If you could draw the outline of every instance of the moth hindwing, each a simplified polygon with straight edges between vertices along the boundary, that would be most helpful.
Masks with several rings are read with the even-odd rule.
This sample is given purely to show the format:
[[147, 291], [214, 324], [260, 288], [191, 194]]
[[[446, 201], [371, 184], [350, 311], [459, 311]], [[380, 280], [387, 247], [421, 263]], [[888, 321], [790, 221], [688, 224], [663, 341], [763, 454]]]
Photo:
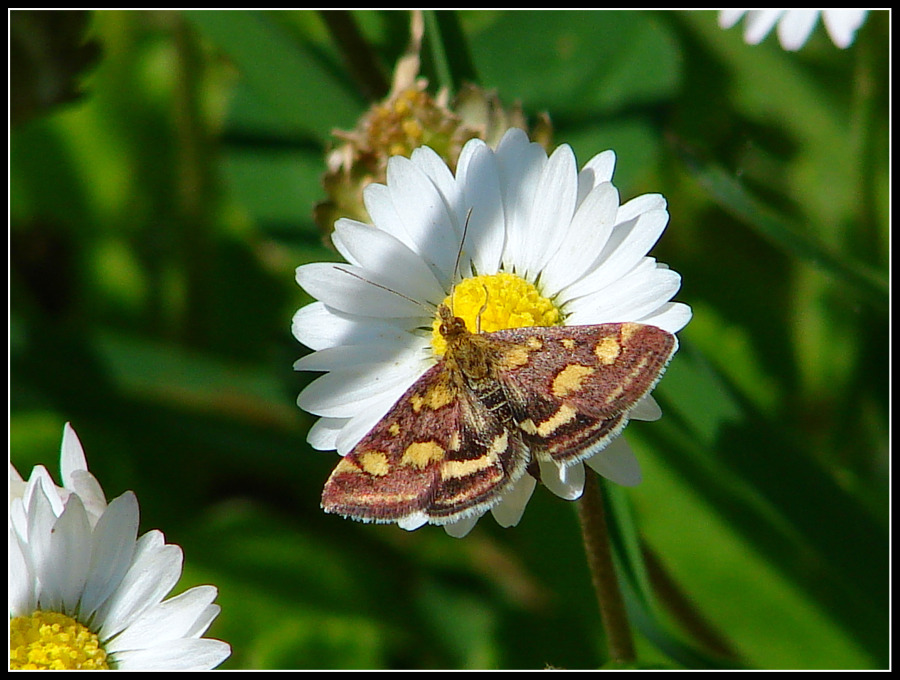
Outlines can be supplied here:
[[372, 430], [340, 461], [325, 485], [321, 505], [326, 511], [365, 521], [450, 523], [486, 510], [498, 502], [505, 491], [524, 474], [532, 461], [549, 461], [569, 466], [602, 450], [625, 426], [630, 409], [654, 387], [678, 345], [675, 336], [654, 326], [632, 323], [612, 323], [586, 326], [518, 328], [488, 333], [470, 333], [446, 306], [441, 306], [441, 332], [447, 341], [446, 354], [408, 389]]

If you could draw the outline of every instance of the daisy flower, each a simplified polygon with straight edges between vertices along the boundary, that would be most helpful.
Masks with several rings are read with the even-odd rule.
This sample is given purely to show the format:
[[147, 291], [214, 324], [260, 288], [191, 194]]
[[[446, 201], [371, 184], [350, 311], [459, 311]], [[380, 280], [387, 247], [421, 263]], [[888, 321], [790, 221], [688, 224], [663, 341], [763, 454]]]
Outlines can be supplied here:
[[[455, 175], [432, 149], [420, 146], [409, 158], [394, 156], [388, 163], [386, 184], [371, 184], [363, 195], [373, 226], [345, 218], [336, 222], [333, 243], [350, 264], [312, 263], [297, 268], [297, 282], [318, 300], [296, 312], [292, 325], [295, 338], [315, 351], [295, 363], [298, 370], [328, 371], [299, 394], [298, 405], [319, 417], [307, 437], [314, 448], [347, 454], [403, 394], [439, 358], [444, 348], [435, 311], [444, 303], [472, 329], [490, 332], [508, 328], [632, 321], [653, 325], [675, 334], [691, 319], [690, 307], [670, 300], [680, 286], [680, 275], [645, 255], [664, 231], [668, 218], [665, 199], [657, 194], [642, 195], [622, 205], [612, 179], [616, 157], [611, 150], [597, 155], [579, 171], [572, 148], [563, 144], [549, 156], [520, 129], [510, 129], [494, 149], [474, 138], [463, 147]], [[631, 486], [640, 482], [640, 467], [621, 437], [585, 462], [606, 478]], [[581, 496], [585, 470], [580, 462], [567, 467], [541, 462], [541, 481], [555, 493], [570, 500]], [[490, 511], [502, 526], [518, 523], [536, 482], [526, 473]], [[655, 420], [661, 412], [649, 394], [627, 416], [632, 419]], [[464, 535], [478, 520], [478, 515], [444, 527], [452, 535]], [[402, 528], [415, 529], [422, 520], [398, 521]]]
[[137, 538], [139, 504], [131, 491], [107, 504], [99, 483], [88, 471], [83, 449], [70, 424], [65, 425], [61, 450], [62, 487], [56, 487], [44, 466], [35, 467], [27, 483], [10, 464], [9, 554], [10, 667], [14, 669], [212, 669], [230, 656], [230, 646], [222, 641], [200, 637], [219, 613], [219, 606], [212, 603], [218, 591], [212, 586], [198, 586], [167, 600], [163, 600], [181, 576], [182, 548], [165, 543], [162, 532], [151, 531]]
[[725, 29], [733, 27], [746, 13], [747, 17], [744, 27], [744, 39], [746, 43], [755, 45], [761, 42], [777, 23], [777, 32], [780, 43], [785, 50], [794, 51], [799, 50], [806, 42], [815, 27], [820, 14], [827, 31], [833, 43], [844, 50], [854, 41], [856, 32], [866, 19], [867, 10], [731, 10], [720, 10], [719, 19], [719, 26]]

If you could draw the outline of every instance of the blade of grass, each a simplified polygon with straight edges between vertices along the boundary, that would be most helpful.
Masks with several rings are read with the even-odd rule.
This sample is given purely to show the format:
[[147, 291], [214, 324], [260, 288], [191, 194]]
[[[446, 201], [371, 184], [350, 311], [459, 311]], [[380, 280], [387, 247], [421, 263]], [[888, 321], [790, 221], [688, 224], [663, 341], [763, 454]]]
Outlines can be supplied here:
[[681, 155], [684, 163], [696, 180], [725, 211], [748, 224], [769, 241], [792, 256], [801, 259], [840, 282], [854, 289], [872, 304], [881, 309], [887, 309], [888, 299], [888, 285], [886, 277], [872, 268], [843, 254], [835, 253], [825, 245], [797, 228], [784, 218], [776, 214], [753, 196], [732, 176], [719, 166], [704, 163], [682, 148]]
[[459, 23], [458, 14], [453, 11], [438, 11], [430, 10], [424, 12], [425, 28], [425, 52], [428, 58], [426, 62], [434, 73], [439, 87], [448, 89], [451, 94], [456, 93], [464, 82], [478, 83], [478, 79], [467, 41]]
[[629, 616], [635, 627], [661, 651], [679, 664], [688, 668], [705, 669], [743, 668], [739, 662], [706, 651], [687, 642], [658, 616], [658, 608], [645, 561], [644, 549], [625, 489], [616, 485], [602, 482], [612, 544], [621, 587], [625, 596]]

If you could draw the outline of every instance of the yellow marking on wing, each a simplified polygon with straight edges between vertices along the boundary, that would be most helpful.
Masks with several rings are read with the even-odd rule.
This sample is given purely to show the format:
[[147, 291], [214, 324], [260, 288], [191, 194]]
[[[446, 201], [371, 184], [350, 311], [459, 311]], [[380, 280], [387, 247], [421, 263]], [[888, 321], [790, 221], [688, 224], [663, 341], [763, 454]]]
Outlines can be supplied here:
[[641, 329], [642, 324], [627, 322], [622, 324], [620, 331], [620, 336], [623, 343], [627, 344], [631, 337]]
[[415, 394], [410, 397], [410, 401], [414, 411], [417, 413], [421, 411], [422, 407], [426, 407], [432, 410], [437, 410], [451, 403], [456, 398], [456, 392], [448, 381], [444, 380], [430, 386], [424, 394]]
[[424, 402], [423, 397], [417, 394], [413, 394], [410, 398], [410, 402], [412, 406], [414, 412], [419, 413]]
[[363, 471], [373, 476], [383, 476], [387, 475], [390, 469], [386, 453], [379, 451], [368, 451], [358, 456], [359, 463]]
[[392, 436], [396, 436], [400, 433], [401, 429], [399, 423], [395, 422], [389, 426], [388, 431]]
[[401, 464], [415, 467], [420, 470], [425, 468], [430, 462], [442, 460], [445, 452], [443, 448], [433, 441], [427, 442], [416, 442], [408, 446], [401, 459]]
[[621, 346], [615, 338], [611, 337], [605, 337], [594, 347], [594, 352], [602, 364], [609, 365], [615, 362], [621, 352]]
[[553, 394], [557, 397], [563, 397], [575, 392], [579, 391], [582, 387], [584, 380], [594, 373], [596, 370], [590, 367], [576, 364], [570, 364], [558, 373], [554, 379], [551, 388]]
[[564, 348], [568, 350], [572, 350], [575, 349], [576, 343], [572, 338], [562, 338], [561, 342]]
[[541, 349], [543, 346], [543, 341], [539, 337], [535, 336], [530, 336], [525, 343], [529, 350], [533, 351]]
[[499, 363], [502, 368], [508, 370], [514, 369], [529, 363], [529, 349], [525, 346], [520, 345], [505, 351], [500, 358]]
[[343, 457], [339, 462], [333, 471], [331, 476], [333, 477], [339, 474], [345, 473], [356, 474], [361, 472], [361, 470], [355, 462], [347, 457]]
[[534, 435], [538, 435], [545, 438], [562, 426], [572, 421], [577, 414], [576, 410], [567, 404], [563, 404], [554, 415], [537, 425], [530, 419], [521, 422], [519, 426], [524, 432]]
[[494, 438], [488, 450], [487, 455], [492, 457], [495, 460], [503, 453], [507, 450], [509, 442], [508, 431], [504, 429], [502, 433]]

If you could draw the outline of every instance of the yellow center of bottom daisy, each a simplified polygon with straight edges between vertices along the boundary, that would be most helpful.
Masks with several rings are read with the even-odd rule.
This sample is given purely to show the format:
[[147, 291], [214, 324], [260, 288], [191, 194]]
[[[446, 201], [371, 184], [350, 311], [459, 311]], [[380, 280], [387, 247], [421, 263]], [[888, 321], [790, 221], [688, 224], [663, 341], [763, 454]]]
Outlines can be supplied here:
[[[533, 284], [514, 274], [503, 272], [495, 274], [472, 277], [460, 282], [443, 302], [455, 316], [464, 320], [470, 332], [490, 332], [512, 328], [562, 325], [562, 316], [559, 310], [549, 299], [542, 296]], [[443, 355], [446, 349], [446, 342], [440, 331], [440, 319], [437, 315], [433, 323], [432, 345], [436, 354]]]
[[100, 645], [98, 636], [72, 618], [57, 612], [36, 611], [29, 617], [17, 617], [10, 620], [10, 668], [28, 670], [108, 670], [107, 655]]

